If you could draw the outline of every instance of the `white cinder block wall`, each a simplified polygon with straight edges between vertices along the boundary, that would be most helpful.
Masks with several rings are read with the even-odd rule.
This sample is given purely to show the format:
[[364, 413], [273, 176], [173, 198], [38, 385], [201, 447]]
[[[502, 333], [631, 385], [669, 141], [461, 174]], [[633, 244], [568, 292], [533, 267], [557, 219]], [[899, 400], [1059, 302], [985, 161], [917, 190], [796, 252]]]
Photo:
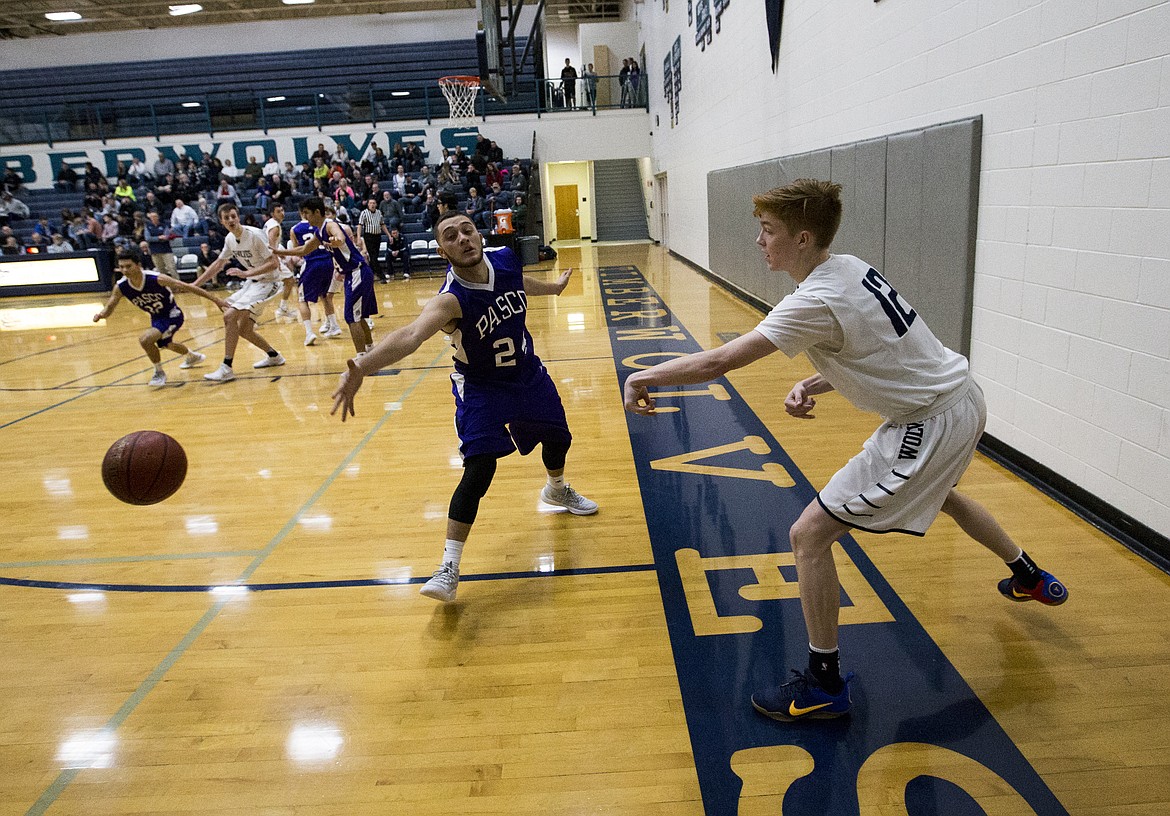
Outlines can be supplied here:
[[[989, 433], [1166, 536], [1170, 528], [1170, 1], [1147, 0], [786, 0], [779, 70], [773, 76], [762, 2], [732, 2], [705, 54], [695, 45], [685, 3], [645, 3], [639, 12], [651, 97], [654, 171], [669, 174], [670, 248], [707, 267], [706, 172], [711, 170], [888, 134], [981, 113], [983, 144], [972, 344], [972, 368], [989, 397]], [[680, 33], [683, 45], [680, 124], [670, 129], [661, 83], [662, 60]], [[751, 219], [751, 203], [746, 199], [718, 205], [738, 207]]]

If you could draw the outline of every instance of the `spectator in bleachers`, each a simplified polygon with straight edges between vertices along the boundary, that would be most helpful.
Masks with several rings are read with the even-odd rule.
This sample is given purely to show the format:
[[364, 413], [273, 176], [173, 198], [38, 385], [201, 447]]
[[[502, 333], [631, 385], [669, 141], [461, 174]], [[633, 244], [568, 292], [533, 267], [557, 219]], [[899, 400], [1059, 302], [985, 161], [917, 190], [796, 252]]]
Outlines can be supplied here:
[[186, 237], [198, 232], [200, 220], [199, 215], [195, 209], [186, 204], [183, 199], [177, 198], [170, 217], [170, 230], [179, 236]]
[[67, 230], [68, 237], [71, 243], [76, 247], [83, 250], [89, 249], [94, 245], [89, 231], [83, 218], [77, 214], [69, 223]]
[[509, 187], [514, 193], [519, 192], [526, 192], [527, 184], [527, 179], [519, 163], [515, 163], [512, 168], [512, 171], [509, 178]]
[[405, 149], [401, 143], [394, 143], [389, 160], [389, 165], [391, 174], [399, 164], [405, 165], [406, 161], [406, 154]]
[[262, 210], [267, 211], [271, 203], [272, 189], [270, 180], [262, 175], [258, 180], [256, 185], [255, 202], [256, 207]]
[[379, 202], [378, 207], [383, 219], [384, 223], [391, 229], [399, 228], [405, 216], [405, 212], [400, 199], [395, 197], [393, 193], [387, 190], [382, 192], [381, 200]]
[[233, 203], [238, 207], [242, 206], [239, 197], [234, 187], [225, 176], [220, 182], [215, 194], [216, 198], [215, 208], [225, 203]]
[[87, 181], [86, 190], [82, 202], [83, 206], [87, 207], [93, 210], [99, 210], [103, 205], [103, 195], [96, 184]]
[[438, 191], [442, 192], [446, 191], [450, 192], [454, 192], [460, 188], [458, 176], [455, 170], [449, 162], [444, 162], [440, 167], [436, 178]]
[[350, 158], [348, 151], [342, 143], [339, 142], [335, 144], [335, 149], [331, 157], [331, 162], [338, 165], [345, 166], [348, 164]]
[[487, 188], [490, 189], [495, 185], [502, 185], [503, 179], [499, 169], [495, 162], [488, 162], [484, 174], [484, 180]]
[[405, 148], [406, 160], [406, 166], [410, 172], [419, 172], [425, 164], [425, 157], [418, 143], [414, 142], [408, 142]]
[[218, 254], [213, 252], [208, 242], [204, 242], [200, 244], [199, 251], [195, 253], [197, 268], [196, 267], [197, 276], [202, 274], [206, 267], [216, 260]]
[[144, 232], [155, 269], [162, 273], [177, 278], [177, 271], [174, 252], [170, 242], [173, 236], [170, 226], [162, 223], [160, 215], [157, 211], [148, 212], [147, 221], [144, 227]]
[[456, 145], [454, 154], [450, 158], [451, 166], [460, 173], [464, 173], [469, 165], [470, 161], [469, 157], [463, 149], [462, 145]]
[[404, 165], [399, 164], [395, 175], [390, 181], [391, 192], [398, 192], [406, 212], [415, 212], [421, 201], [418, 184], [406, 174]]
[[25, 246], [24, 254], [35, 255], [45, 254], [47, 247], [47, 243], [43, 236], [38, 233], [31, 233], [28, 242]]
[[59, 190], [66, 192], [71, 192], [77, 189], [78, 176], [77, 172], [67, 163], [62, 163], [61, 167], [56, 180], [56, 185]]
[[283, 181], [289, 185], [291, 189], [295, 190], [299, 187], [301, 174], [302, 174], [301, 168], [290, 161], [285, 161], [281, 176]]
[[132, 214], [131, 223], [131, 239], [135, 244], [140, 246], [146, 242], [146, 220], [145, 215], [141, 212], [136, 212]]
[[490, 148], [488, 154], [489, 161], [497, 163], [503, 163], [505, 159], [503, 151], [494, 140], [490, 142]]
[[227, 232], [217, 218], [215, 217], [206, 220], [206, 224], [209, 244], [216, 258], [224, 248]]
[[353, 184], [356, 194], [361, 201], [368, 201], [372, 196], [377, 202], [379, 198], [372, 195], [373, 191], [374, 182], [372, 174], [364, 174], [357, 177]]
[[269, 185], [271, 191], [270, 195], [273, 205], [280, 205], [293, 210], [293, 190], [289, 183], [279, 174], [272, 174]]
[[233, 186], [239, 178], [241, 173], [239, 168], [232, 166], [232, 159], [225, 159], [222, 167], [220, 171], [220, 178], [226, 178]]
[[270, 178], [274, 175], [279, 175], [281, 172], [281, 167], [275, 156], [269, 154], [267, 163], [263, 166], [262, 171], [263, 175]]
[[223, 164], [216, 156], [205, 155], [196, 169], [193, 182], [198, 190], [210, 190], [216, 186], [222, 174]]
[[50, 239], [53, 233], [57, 231], [49, 222], [47, 218], [41, 217], [33, 228], [33, 232], [41, 234], [46, 240]]
[[486, 198], [486, 207], [491, 213], [498, 209], [510, 208], [513, 201], [513, 194], [509, 191], [503, 190], [500, 184], [496, 183], [492, 187]]
[[193, 183], [191, 174], [183, 172], [179, 174], [173, 186], [172, 193], [172, 201], [181, 199], [185, 201], [191, 201], [196, 200], [198, 193], [198, 187]]
[[127, 170], [127, 175], [131, 180], [133, 184], [141, 185], [147, 183], [150, 179], [150, 173], [144, 162], [135, 156]]
[[92, 162], [85, 162], [84, 179], [87, 189], [89, 189], [89, 185], [94, 185], [99, 192], [103, 192], [109, 189], [108, 181], [102, 173], [94, 166]]
[[390, 232], [387, 244], [386, 267], [388, 275], [388, 280], [393, 280], [395, 273], [395, 264], [401, 265], [403, 280], [410, 280], [410, 250], [408, 242], [398, 229], [394, 228]]
[[161, 216], [164, 210], [163, 204], [159, 200], [153, 190], [147, 190], [142, 201], [139, 205], [143, 212], [148, 214], [152, 212], [158, 213]]
[[254, 156], [248, 156], [248, 163], [242, 171], [242, 176], [240, 180], [245, 189], [250, 189], [255, 187], [259, 179], [264, 175], [262, 167]]
[[214, 209], [208, 200], [206, 195], [200, 194], [193, 208], [197, 214], [201, 223], [200, 232], [204, 229], [203, 225], [207, 223], [209, 219], [214, 220]]
[[463, 211], [472, 221], [477, 227], [487, 227], [484, 220], [485, 206], [485, 202], [483, 198], [479, 196], [477, 188], [471, 187], [468, 192], [468, 198], [464, 205]]
[[23, 253], [23, 247], [14, 235], [7, 235], [4, 239], [3, 244], [0, 244], [0, 253], [7, 255], [19, 255]]
[[146, 241], [142, 241], [137, 244], [142, 260], [141, 266], [145, 270], [155, 271], [155, 269], [152, 256], [149, 253], [149, 246]]
[[9, 192], [5, 191], [0, 196], [0, 225], [7, 225], [11, 222], [28, 218], [30, 214], [29, 208], [23, 202], [16, 198]]
[[12, 167], [8, 167], [4, 175], [3, 182], [4, 189], [10, 192], [15, 193], [19, 191], [24, 185], [24, 181], [23, 176]]
[[319, 143], [317, 148], [311, 156], [312, 160], [320, 159], [322, 163], [327, 164], [330, 162], [331, 156], [328, 150], [325, 149], [323, 143]]
[[114, 176], [119, 179], [128, 179], [128, 168], [124, 161], [119, 160], [116, 165]]
[[339, 216], [343, 212], [348, 214], [352, 209], [356, 208], [357, 202], [356, 193], [346, 177], [343, 176], [337, 180], [337, 185], [332, 196], [334, 204]]
[[424, 201], [422, 205], [423, 215], [422, 224], [424, 229], [431, 230], [437, 222], [439, 214], [438, 209], [439, 200], [437, 191], [432, 188], [428, 188], [425, 193]]
[[473, 151], [472, 156], [481, 155], [486, 162], [490, 147], [490, 141], [481, 133], [476, 133], [476, 143]]
[[156, 182], [154, 189], [156, 196], [164, 205], [168, 205], [172, 203], [175, 197], [175, 193], [176, 183], [174, 174], [167, 174], [161, 182]]
[[164, 178], [169, 174], [173, 174], [175, 170], [175, 164], [161, 151], [157, 153], [157, 158], [151, 168], [151, 176], [156, 180], [160, 180]]
[[102, 217], [102, 234], [100, 238], [100, 242], [107, 247], [113, 247], [119, 234], [119, 222], [111, 213], [105, 213]]
[[312, 174], [314, 182], [325, 181], [330, 177], [330, 166], [319, 156], [315, 156], [313, 160], [314, 164]]
[[429, 187], [437, 187], [436, 178], [432, 172], [430, 166], [424, 163], [419, 171], [417, 180], [421, 188], [424, 192]]
[[387, 178], [391, 174], [390, 161], [380, 146], [375, 146], [373, 158], [374, 168], [374, 172], [378, 179], [382, 180]]
[[[135, 188], [130, 186], [130, 182], [124, 178], [119, 178], [117, 186], [113, 187], [113, 196], [118, 202], [119, 207], [127, 199], [137, 202], [138, 198], [135, 193]], [[93, 206], [87, 203], [91, 211]]]
[[521, 194], [515, 194], [514, 201], [512, 206], [513, 214], [513, 227], [518, 232], [523, 232], [526, 227], [527, 208]]
[[47, 254], [58, 254], [74, 252], [74, 247], [59, 233], [54, 233], [51, 237], [51, 244], [48, 245], [45, 250]]

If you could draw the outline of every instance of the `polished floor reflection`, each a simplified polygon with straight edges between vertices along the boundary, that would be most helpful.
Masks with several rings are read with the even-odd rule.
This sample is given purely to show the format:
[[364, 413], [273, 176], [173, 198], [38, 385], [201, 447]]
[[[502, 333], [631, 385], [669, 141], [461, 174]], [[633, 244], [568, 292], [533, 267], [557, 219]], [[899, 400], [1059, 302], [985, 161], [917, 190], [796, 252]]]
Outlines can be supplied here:
[[[303, 348], [301, 325], [267, 323], [262, 332], [290, 361], [281, 369], [253, 372], [254, 350], [241, 345], [233, 383], [214, 385], [201, 380], [223, 351], [219, 313], [187, 298], [185, 334], [210, 363], [187, 371], [165, 356], [169, 385], [150, 389], [150, 368], [135, 340], [146, 318], [126, 304], [103, 326], [88, 322], [101, 298], [41, 298], [0, 302], [0, 463], [6, 476], [0, 556], [0, 816], [28, 813], [435, 814], [702, 814], [704, 795], [678, 673], [686, 663], [673, 651], [646, 516], [671, 496], [643, 497], [621, 400], [598, 268], [635, 265], [699, 344], [709, 348], [754, 326], [760, 315], [655, 246], [563, 247], [555, 266], [579, 269], [562, 297], [531, 299], [527, 324], [565, 402], [574, 437], [566, 475], [602, 508], [594, 518], [538, 511], [543, 469], [533, 457], [503, 459], [465, 554], [459, 602], [444, 607], [417, 594], [441, 552], [447, 504], [461, 467], [453, 428], [447, 345], [441, 335], [365, 386], [351, 422], [328, 417], [329, 395], [352, 347], [346, 339]], [[1071, 586], [1072, 601], [1056, 610], [1008, 604], [993, 590], [1001, 570], [943, 519], [925, 539], [858, 535], [866, 555], [1068, 813], [1129, 816], [1170, 811], [1170, 695], [1164, 690], [1170, 643], [1160, 622], [1170, 618], [1170, 579], [1017, 479], [979, 457], [963, 484]], [[775, 355], [729, 377], [730, 384], [814, 486], [821, 485], [870, 433], [874, 420], [828, 394], [814, 423], [787, 420], [781, 399], [808, 363]], [[923, 753], [905, 742], [874, 752], [851, 795], [862, 813], [896, 813], [922, 773], [967, 789], [988, 813], [1012, 798], [963, 756]], [[131, 430], [162, 430], [182, 442], [190, 459], [187, 481], [175, 497], [151, 508], [119, 504], [103, 488], [99, 464], [108, 444]], [[776, 781], [808, 764], [795, 746], [775, 744], [735, 755], [740, 814], [781, 814], [785, 789]], [[411, 320], [438, 286], [436, 278], [380, 285], [375, 337]], [[727, 671], [749, 675], [758, 656], [728, 649]], [[686, 423], [685, 410], [660, 421]]]

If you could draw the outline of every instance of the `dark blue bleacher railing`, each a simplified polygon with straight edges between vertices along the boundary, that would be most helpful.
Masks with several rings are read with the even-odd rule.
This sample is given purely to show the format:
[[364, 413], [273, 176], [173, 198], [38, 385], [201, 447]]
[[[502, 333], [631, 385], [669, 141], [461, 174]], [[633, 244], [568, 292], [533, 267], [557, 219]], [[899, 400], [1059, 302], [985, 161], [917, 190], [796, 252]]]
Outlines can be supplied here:
[[[450, 109], [435, 81], [441, 75], [477, 74], [474, 40], [340, 49], [320, 49], [296, 52], [118, 64], [116, 71], [106, 66], [71, 66], [0, 73], [0, 85], [6, 89], [0, 103], [0, 144], [29, 144], [149, 136], [159, 139], [167, 135], [289, 128], [322, 128], [338, 125], [413, 120], [447, 119]], [[505, 103], [480, 92], [476, 113], [480, 118], [519, 113], [542, 115], [567, 111], [561, 80], [539, 80], [530, 68], [519, 77], [509, 99]], [[645, 75], [637, 88], [622, 93], [617, 77], [598, 77], [598, 92], [590, 96], [582, 79], [576, 83], [577, 109], [598, 110], [623, 107], [648, 108]], [[184, 90], [196, 79], [200, 91]]]

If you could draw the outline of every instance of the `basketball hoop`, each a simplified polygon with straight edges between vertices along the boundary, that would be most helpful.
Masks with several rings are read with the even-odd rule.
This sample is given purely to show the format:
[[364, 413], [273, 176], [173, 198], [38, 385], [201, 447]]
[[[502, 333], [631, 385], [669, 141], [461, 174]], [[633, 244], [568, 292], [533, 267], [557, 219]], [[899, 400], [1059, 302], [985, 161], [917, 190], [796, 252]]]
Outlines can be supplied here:
[[457, 126], [474, 126], [476, 122], [475, 104], [481, 84], [480, 78], [473, 76], [447, 76], [439, 79], [438, 83], [449, 104], [450, 116], [450, 124]]

